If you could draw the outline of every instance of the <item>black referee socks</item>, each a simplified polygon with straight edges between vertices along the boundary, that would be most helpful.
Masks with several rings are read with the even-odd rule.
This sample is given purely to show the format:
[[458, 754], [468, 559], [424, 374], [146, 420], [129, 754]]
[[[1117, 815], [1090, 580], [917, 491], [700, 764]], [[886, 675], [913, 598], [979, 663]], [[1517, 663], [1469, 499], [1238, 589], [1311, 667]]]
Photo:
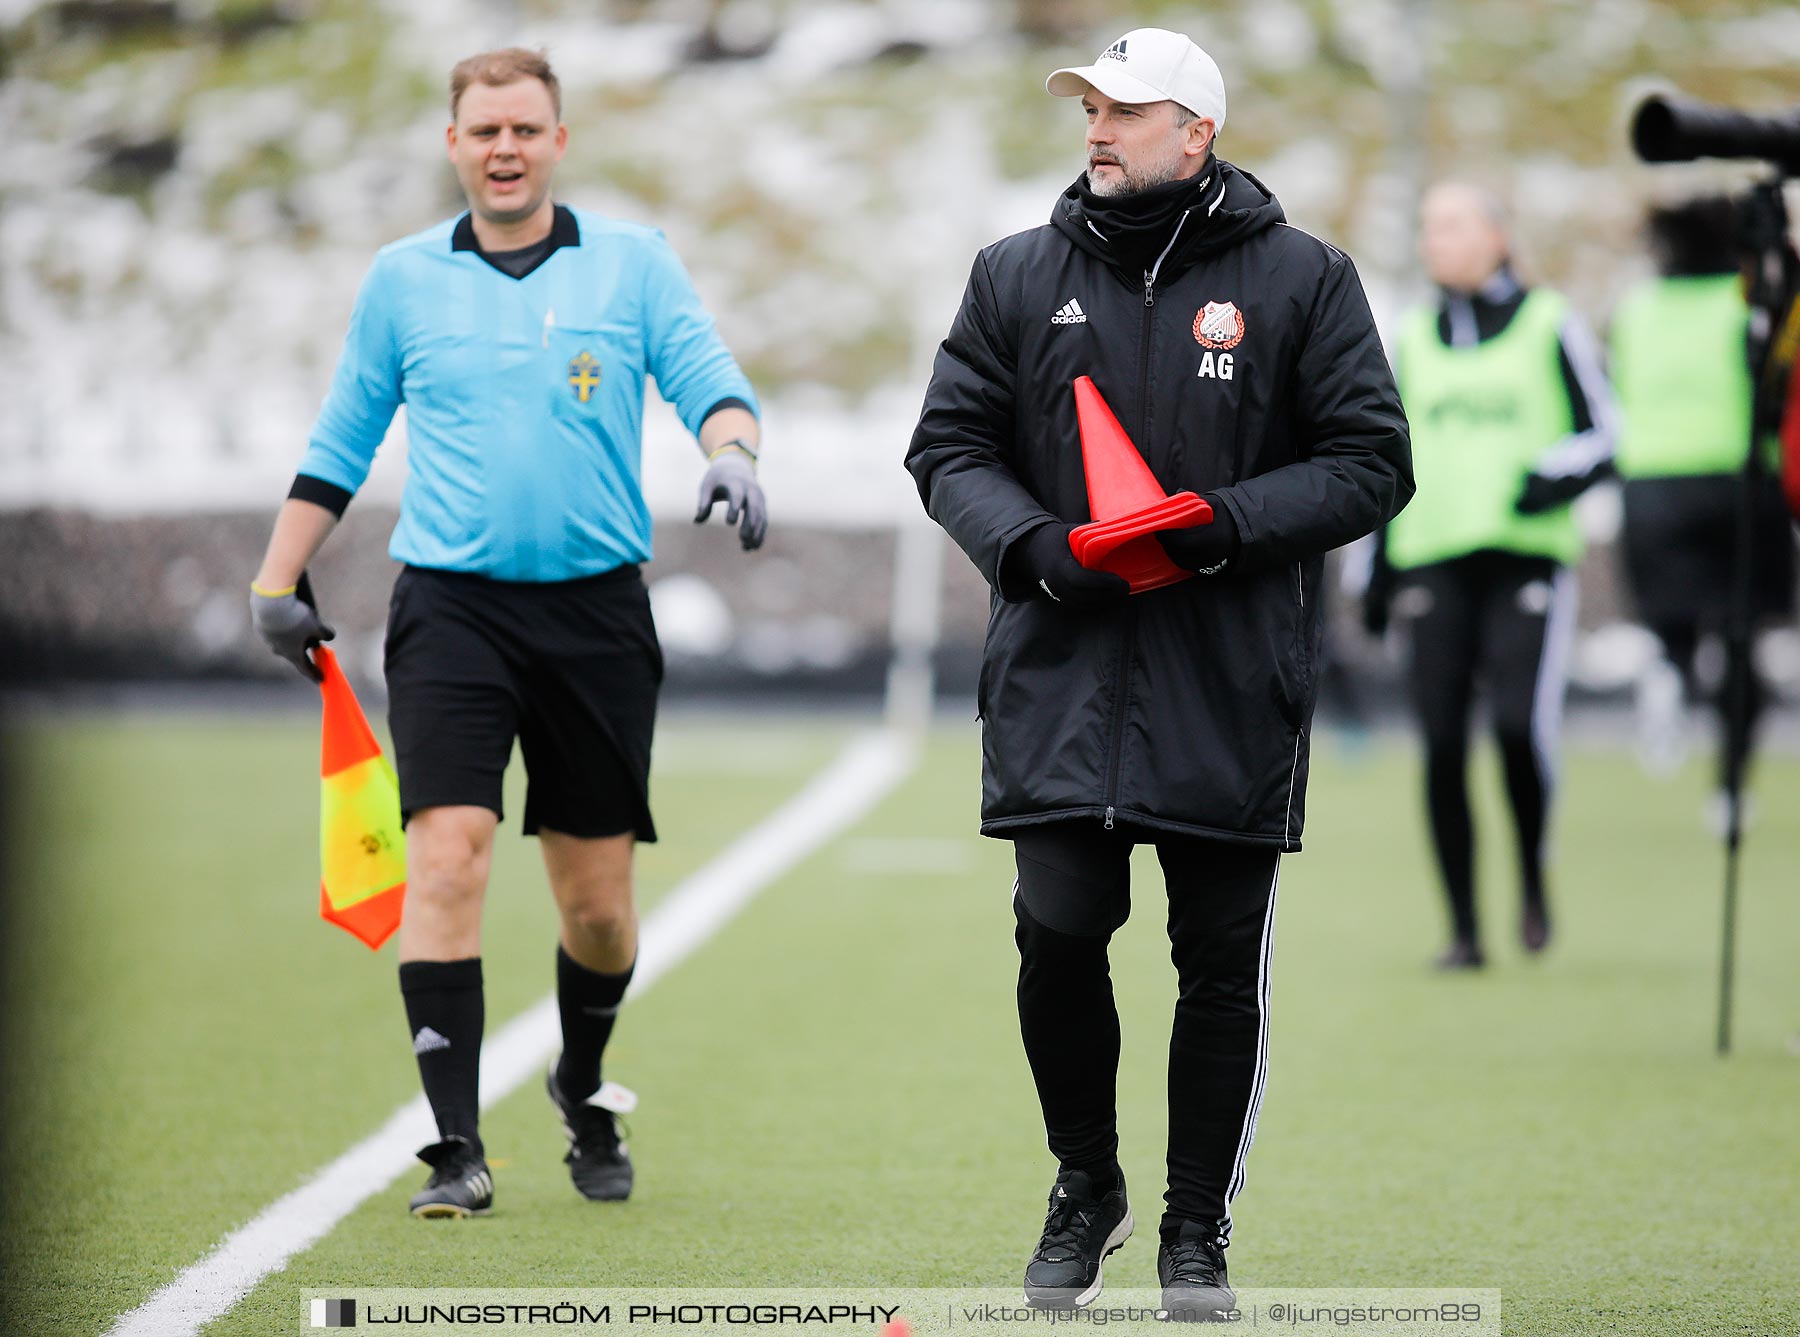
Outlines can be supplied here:
[[478, 1090], [479, 1056], [484, 1024], [484, 999], [480, 957], [444, 962], [418, 961], [401, 963], [399, 978], [422, 1083], [442, 1137], [462, 1136], [482, 1150], [478, 1130]]
[[635, 969], [635, 961], [622, 973], [608, 974], [590, 970], [571, 958], [559, 943], [556, 956], [557, 991], [563, 1038], [563, 1051], [556, 1070], [556, 1084], [567, 1100], [584, 1101], [600, 1088], [601, 1056], [612, 1032], [617, 1013]]

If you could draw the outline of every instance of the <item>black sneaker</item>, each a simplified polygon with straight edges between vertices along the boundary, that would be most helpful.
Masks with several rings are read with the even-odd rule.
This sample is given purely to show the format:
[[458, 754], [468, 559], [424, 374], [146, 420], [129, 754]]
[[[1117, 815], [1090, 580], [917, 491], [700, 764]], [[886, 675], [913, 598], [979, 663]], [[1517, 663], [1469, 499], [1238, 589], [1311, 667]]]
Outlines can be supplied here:
[[1466, 939], [1453, 940], [1450, 946], [1433, 961], [1433, 968], [1441, 972], [1452, 972], [1482, 969], [1486, 964], [1484, 952], [1480, 946]]
[[417, 1158], [433, 1168], [425, 1188], [411, 1198], [409, 1206], [412, 1215], [424, 1219], [457, 1219], [489, 1213], [493, 1198], [493, 1181], [479, 1145], [459, 1136], [452, 1136], [421, 1149]]
[[1551, 937], [1551, 926], [1545, 902], [1540, 900], [1526, 900], [1521, 909], [1520, 933], [1522, 942], [1527, 952], [1534, 955], [1543, 952], [1548, 945]]
[[1177, 1235], [1163, 1243], [1158, 1254], [1158, 1275], [1162, 1290], [1162, 1318], [1178, 1322], [1219, 1322], [1236, 1309], [1236, 1297], [1228, 1283], [1224, 1253], [1212, 1232], [1193, 1222], [1182, 1222]]
[[561, 1118], [570, 1146], [565, 1158], [574, 1186], [589, 1200], [620, 1201], [629, 1198], [635, 1176], [626, 1143], [621, 1136], [622, 1122], [618, 1116], [635, 1110], [636, 1094], [613, 1082], [603, 1082], [598, 1090], [584, 1101], [571, 1101], [562, 1094], [556, 1080], [556, 1065], [552, 1064], [545, 1087]]
[[1040, 1309], [1073, 1309], [1089, 1304], [1103, 1287], [1102, 1266], [1105, 1257], [1122, 1246], [1131, 1234], [1134, 1226], [1122, 1174], [1112, 1192], [1094, 1197], [1089, 1174], [1077, 1171], [1060, 1174], [1049, 1196], [1049, 1208], [1041, 1238], [1025, 1270], [1024, 1293], [1027, 1304]]

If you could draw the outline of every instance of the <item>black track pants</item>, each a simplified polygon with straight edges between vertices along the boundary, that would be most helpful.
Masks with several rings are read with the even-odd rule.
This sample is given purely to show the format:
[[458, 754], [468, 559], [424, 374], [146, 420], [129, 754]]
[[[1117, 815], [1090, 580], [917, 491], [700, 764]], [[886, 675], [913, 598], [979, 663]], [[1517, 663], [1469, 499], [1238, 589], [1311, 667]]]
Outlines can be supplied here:
[[[1649, 628], [1658, 638], [1668, 659], [1680, 673], [1687, 698], [1693, 701], [1710, 695], [1720, 718], [1720, 750], [1717, 772], [1719, 786], [1722, 790], [1728, 782], [1729, 758], [1735, 753], [1743, 756], [1747, 768], [1754, 757], [1758, 726], [1770, 702], [1770, 689], [1753, 660], [1745, 666], [1726, 642], [1728, 665], [1716, 691], [1709, 692], [1701, 687], [1696, 663], [1703, 627], [1699, 620], [1670, 620], [1649, 622]], [[1731, 695], [1735, 673], [1743, 673], [1745, 697], [1742, 717], [1735, 719]]]
[[[1728, 749], [1741, 748], [1747, 759], [1754, 746], [1756, 726], [1770, 700], [1770, 686], [1748, 665], [1746, 715], [1731, 737], [1730, 700], [1725, 684], [1716, 692], [1703, 691], [1695, 673], [1695, 654], [1703, 635], [1725, 635], [1733, 594], [1735, 549], [1743, 516], [1743, 477], [1733, 474], [1629, 479], [1624, 486], [1624, 554], [1635, 603], [1643, 622], [1658, 636], [1670, 661], [1680, 670], [1691, 699], [1710, 695], [1721, 717], [1722, 739], [1719, 780], [1724, 783]], [[1761, 478], [1752, 508], [1750, 609], [1757, 625], [1791, 621], [1795, 608], [1796, 535], [1777, 480]]]
[[1575, 589], [1572, 574], [1551, 560], [1496, 552], [1483, 552], [1402, 572], [1392, 607], [1409, 632], [1411, 695], [1425, 737], [1426, 799], [1433, 842], [1456, 938], [1478, 942], [1474, 876], [1475, 841], [1466, 780], [1470, 725], [1477, 683], [1483, 688], [1500, 752], [1516, 841], [1522, 899], [1543, 904], [1545, 845], [1569, 649], [1574, 629]]
[[[1266, 1072], [1271, 935], [1279, 855], [1268, 848], [1145, 834], [1155, 845], [1168, 888], [1168, 933], [1179, 980], [1168, 1068], [1168, 1185], [1161, 1231], [1171, 1235], [1183, 1220], [1204, 1224], [1229, 1241], [1231, 1200], [1242, 1187]], [[1129, 859], [1135, 837], [1087, 821], [1033, 829], [1014, 838], [1018, 873], [1014, 899], [1020, 965], [1018, 1004], [1024, 1043], [1043, 1111], [1049, 1148], [1062, 1167], [1107, 1175], [1117, 1159], [1116, 1088], [1120, 1035], [1108, 966], [1108, 942], [1129, 913]]]

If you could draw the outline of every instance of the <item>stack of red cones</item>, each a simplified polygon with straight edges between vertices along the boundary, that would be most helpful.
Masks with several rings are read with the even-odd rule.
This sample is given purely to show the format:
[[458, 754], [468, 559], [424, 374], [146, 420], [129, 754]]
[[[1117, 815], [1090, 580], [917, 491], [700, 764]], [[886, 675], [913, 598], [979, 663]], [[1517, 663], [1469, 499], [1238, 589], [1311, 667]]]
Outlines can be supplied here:
[[1085, 568], [1109, 571], [1127, 580], [1134, 595], [1191, 578], [1194, 573], [1176, 566], [1154, 536], [1156, 532], [1211, 523], [1212, 506], [1189, 490], [1166, 495], [1091, 379], [1085, 375], [1073, 382], [1092, 522], [1073, 529], [1069, 541], [1074, 556]]

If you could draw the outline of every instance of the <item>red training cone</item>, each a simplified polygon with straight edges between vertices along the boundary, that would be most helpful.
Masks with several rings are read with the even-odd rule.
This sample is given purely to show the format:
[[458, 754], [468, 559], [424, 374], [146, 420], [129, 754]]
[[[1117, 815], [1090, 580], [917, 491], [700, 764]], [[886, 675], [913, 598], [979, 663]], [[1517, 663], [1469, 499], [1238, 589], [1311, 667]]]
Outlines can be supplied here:
[[1082, 376], [1073, 383], [1092, 523], [1078, 527], [1070, 534], [1070, 549], [1084, 567], [1109, 571], [1127, 580], [1134, 594], [1187, 580], [1194, 574], [1175, 565], [1152, 535], [1159, 530], [1190, 527], [1212, 521], [1211, 506], [1189, 490], [1167, 496], [1090, 377]]

